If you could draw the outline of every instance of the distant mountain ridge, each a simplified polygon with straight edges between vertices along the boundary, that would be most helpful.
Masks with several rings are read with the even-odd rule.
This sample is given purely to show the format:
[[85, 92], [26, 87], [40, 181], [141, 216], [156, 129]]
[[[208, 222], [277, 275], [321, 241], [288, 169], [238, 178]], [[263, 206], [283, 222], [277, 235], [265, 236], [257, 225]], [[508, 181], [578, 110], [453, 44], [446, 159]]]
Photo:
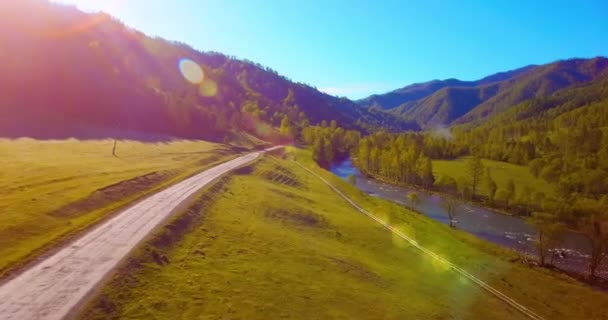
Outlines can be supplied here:
[[382, 109], [392, 109], [404, 103], [420, 99], [430, 95], [446, 87], [469, 87], [507, 80], [528, 70], [534, 66], [529, 66], [510, 71], [500, 72], [475, 81], [464, 81], [452, 78], [443, 80], [433, 80], [421, 83], [417, 83], [398, 89], [389, 92], [384, 94], [375, 94], [369, 97], [356, 101], [361, 105], [365, 107], [374, 107]]
[[563, 60], [544, 65], [531, 65], [521, 68], [491, 75], [476, 81], [462, 81], [457, 79], [437, 80], [424, 83], [415, 84], [380, 95], [374, 95], [358, 101], [361, 106], [371, 109], [380, 109], [409, 121], [415, 121], [422, 127], [431, 127], [437, 125], [445, 125], [471, 123], [478, 122], [488, 117], [502, 112], [528, 99], [547, 96], [562, 89], [584, 84], [599, 78], [607, 72], [608, 66], [608, 59], [600, 57], [589, 59], [577, 59]]

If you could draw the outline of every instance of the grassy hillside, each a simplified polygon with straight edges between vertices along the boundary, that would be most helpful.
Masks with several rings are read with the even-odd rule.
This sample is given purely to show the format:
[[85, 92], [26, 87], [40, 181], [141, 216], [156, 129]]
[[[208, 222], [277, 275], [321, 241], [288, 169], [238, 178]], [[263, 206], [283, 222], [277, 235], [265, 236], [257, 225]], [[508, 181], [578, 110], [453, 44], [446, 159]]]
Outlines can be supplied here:
[[[490, 170], [492, 179], [496, 182], [498, 189], [506, 190], [510, 178], [514, 181], [517, 191], [521, 190], [528, 186], [534, 192], [542, 192], [548, 196], [556, 196], [556, 186], [551, 184], [544, 180], [533, 176], [528, 167], [504, 162], [483, 159], [482, 162], [485, 168]], [[443, 175], [449, 176], [457, 180], [468, 180], [467, 172], [466, 157], [454, 160], [433, 160], [433, 172], [436, 179]], [[479, 193], [484, 196], [488, 196], [487, 186], [482, 182], [479, 187]]]
[[[261, 65], [212, 52], [199, 52], [186, 45], [148, 36], [125, 25], [104, 13], [88, 14], [71, 7], [42, 0], [0, 1], [0, 58], [3, 62], [0, 66], [0, 92], [0, 136], [18, 137], [55, 138], [77, 137], [82, 138], [131, 137], [132, 132], [188, 138], [202, 138], [220, 141], [229, 129], [245, 130], [259, 136], [269, 135], [268, 125], [278, 127], [283, 117], [287, 116], [292, 125], [335, 120], [343, 126], [362, 128], [381, 126], [403, 129], [404, 123], [385, 113], [368, 111], [347, 99], [333, 97], [307, 85], [294, 82]], [[194, 79], [185, 79], [186, 71], [202, 75]]]
[[80, 141], [76, 140], [39, 141], [30, 139], [0, 140], [0, 227], [0, 271], [4, 271], [54, 244], [59, 238], [84, 228], [116, 209], [144, 195], [168, 185], [213, 164], [235, 156], [236, 151], [226, 146], [202, 141], [177, 141], [165, 143], [144, 143], [132, 141], [119, 141], [117, 145], [117, 157], [112, 156], [113, 140]]
[[[267, 157], [256, 164], [242, 169], [217, 183], [201, 196], [183, 216], [172, 222], [129, 260], [82, 315], [85, 319], [190, 319], [195, 318], [270, 319], [524, 319], [521, 315], [473, 284], [455, 274], [443, 265], [425, 256], [349, 206], [322, 182], [289, 160]], [[387, 201], [367, 196], [312, 163], [309, 152], [292, 150], [290, 156], [323, 175], [365, 208], [393, 224], [425, 246], [463, 267], [548, 319], [606, 319], [608, 298], [605, 294], [590, 290], [561, 275], [541, 269], [532, 269], [510, 261], [512, 254], [464, 233], [456, 231]]]

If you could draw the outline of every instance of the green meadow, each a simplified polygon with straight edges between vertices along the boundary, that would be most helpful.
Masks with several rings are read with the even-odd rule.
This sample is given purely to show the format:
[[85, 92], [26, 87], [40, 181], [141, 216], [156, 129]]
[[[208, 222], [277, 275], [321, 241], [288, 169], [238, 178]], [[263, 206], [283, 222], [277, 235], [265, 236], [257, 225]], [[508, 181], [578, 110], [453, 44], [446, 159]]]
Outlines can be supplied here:
[[83, 319], [446, 319], [526, 319], [521, 314], [439, 262], [425, 255], [349, 205], [321, 181], [294, 163], [294, 159], [325, 177], [361, 206], [393, 225], [422, 245], [460, 266], [547, 319], [607, 319], [608, 296], [584, 286], [565, 276], [546, 269], [532, 268], [518, 262], [514, 253], [433, 221], [391, 202], [369, 196], [315, 165], [308, 151], [289, 148], [288, 154], [268, 156], [223, 178], [202, 192], [186, 211], [171, 221], [128, 259], [81, 315]]
[[[491, 177], [497, 184], [498, 190], [505, 190], [510, 179], [512, 179], [516, 187], [516, 192], [522, 191], [525, 187], [529, 187], [532, 192], [542, 192], [548, 196], [554, 196], [556, 191], [556, 187], [540, 178], [534, 177], [530, 172], [528, 167], [518, 165], [504, 162], [483, 159], [482, 162], [485, 168], [489, 168]], [[457, 180], [465, 180], [469, 178], [467, 171], [466, 157], [453, 160], [432, 160], [434, 177], [438, 178], [443, 175], [449, 176]], [[483, 181], [479, 184], [479, 193], [486, 196], [488, 195], [487, 187]]]
[[8, 140], [4, 139], [0, 141], [0, 272], [4, 273], [11, 268], [17, 267], [68, 236], [72, 235], [129, 203], [180, 180], [205, 168], [235, 156], [236, 151], [228, 146], [201, 141], [173, 141], [165, 143], [145, 143], [133, 141], [117, 141], [116, 157], [112, 155], [113, 140], [91, 140], [87, 141], [71, 140], [42, 141], [29, 139]]

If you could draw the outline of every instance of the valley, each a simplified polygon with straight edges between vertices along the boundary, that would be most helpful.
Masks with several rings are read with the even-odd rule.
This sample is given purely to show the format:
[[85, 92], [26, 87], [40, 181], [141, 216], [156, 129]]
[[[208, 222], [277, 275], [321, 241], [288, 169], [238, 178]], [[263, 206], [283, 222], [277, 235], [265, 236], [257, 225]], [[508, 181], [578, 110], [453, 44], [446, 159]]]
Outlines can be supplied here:
[[[219, 182], [216, 188], [223, 191], [202, 195], [203, 205], [192, 208], [193, 219], [166, 243], [164, 233], [140, 250], [116, 275], [83, 315], [85, 319], [167, 317], [188, 319], [203, 314], [213, 317], [229, 314], [234, 317], [261, 319], [271, 316], [299, 319], [320, 318], [380, 318], [398, 319], [414, 315], [421, 316], [508, 319], [527, 318], [440, 263], [429, 258], [349, 206], [321, 181], [294, 163], [294, 159], [324, 177], [357, 202], [421, 244], [434, 250], [447, 260], [458, 264], [546, 318], [576, 319], [581, 316], [600, 319], [605, 316], [590, 306], [606, 298], [604, 293], [596, 292], [554, 272], [510, 262], [513, 253], [428, 219], [390, 202], [368, 196], [315, 165], [307, 151], [290, 149], [286, 155], [269, 156]], [[564, 301], [556, 296], [565, 291], [581, 300]], [[154, 261], [154, 255], [164, 256], [168, 262]]]
[[76, 0], [0, 0], [0, 320], [116, 319], [608, 319], [608, 101], [608, 48], [601, 39], [608, 29], [605, 3], [565, 4], [440, 2], [325, 2], [239, 1], [230, 2], [178, 0], [170, 5], [161, 2]]

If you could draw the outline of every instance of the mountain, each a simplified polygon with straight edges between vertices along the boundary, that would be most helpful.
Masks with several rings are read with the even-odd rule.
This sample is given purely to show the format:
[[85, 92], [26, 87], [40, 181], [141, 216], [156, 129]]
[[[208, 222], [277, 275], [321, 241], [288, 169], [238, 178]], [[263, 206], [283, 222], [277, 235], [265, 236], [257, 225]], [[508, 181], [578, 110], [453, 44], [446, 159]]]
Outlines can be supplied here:
[[457, 79], [435, 80], [427, 82], [414, 84], [383, 94], [376, 94], [356, 102], [362, 106], [368, 108], [391, 109], [397, 107], [405, 103], [414, 101], [428, 96], [433, 94], [439, 90], [448, 87], [472, 87], [495, 82], [507, 80], [528, 70], [534, 66], [529, 66], [518, 69], [495, 74], [476, 81], [462, 81]]
[[437, 80], [425, 83], [412, 85], [381, 95], [372, 96], [357, 102], [362, 106], [371, 109], [382, 109], [407, 121], [416, 121], [421, 127], [430, 127], [438, 125], [477, 123], [493, 115], [506, 111], [511, 107], [529, 99], [547, 96], [561, 89], [573, 87], [588, 83], [599, 78], [607, 72], [608, 66], [608, 59], [601, 57], [590, 59], [575, 59], [559, 61], [544, 65], [533, 65], [510, 71], [495, 74], [476, 81], [463, 81], [451, 79], [441, 81]]
[[[0, 5], [0, 75], [0, 136], [29, 136], [42, 138], [127, 136], [200, 138], [220, 139], [230, 130], [246, 130], [260, 137], [273, 131], [286, 115], [293, 126], [335, 120], [343, 127], [365, 129], [382, 126], [396, 130], [415, 127], [389, 114], [368, 110], [347, 99], [330, 96], [304, 84], [293, 82], [270, 69], [249, 61], [243, 61], [218, 53], [197, 51], [184, 44], [153, 38], [128, 27], [106, 14], [88, 14], [71, 7], [40, 0], [2, 1]], [[196, 84], [188, 82], [180, 72], [180, 62], [185, 66], [199, 65], [204, 75]]]

